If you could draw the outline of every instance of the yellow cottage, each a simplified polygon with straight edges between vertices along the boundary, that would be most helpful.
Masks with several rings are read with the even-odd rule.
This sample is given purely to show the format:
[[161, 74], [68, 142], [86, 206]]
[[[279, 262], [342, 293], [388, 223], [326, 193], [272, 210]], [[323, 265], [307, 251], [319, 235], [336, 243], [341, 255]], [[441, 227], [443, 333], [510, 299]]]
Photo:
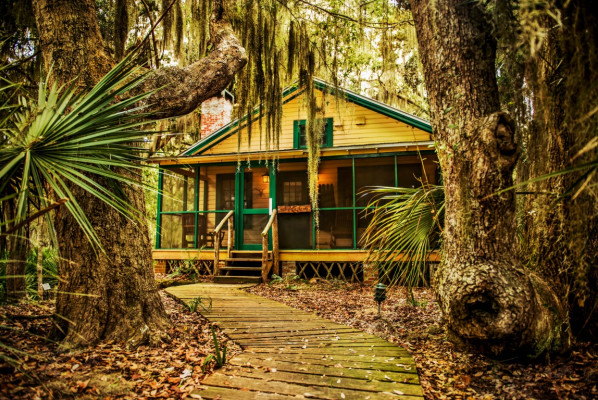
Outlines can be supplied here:
[[431, 127], [427, 121], [343, 88], [337, 95], [331, 84], [315, 79], [317, 100], [325, 108], [318, 179], [319, 197], [319, 229], [315, 227], [315, 212], [311, 208], [308, 190], [307, 157], [305, 130], [306, 112], [306, 94], [302, 88], [292, 87], [283, 92], [282, 129], [277, 150], [269, 149], [260, 133], [259, 114], [253, 119], [251, 144], [243, 130], [239, 141], [239, 129], [246, 130], [244, 121], [233, 121], [216, 129], [233, 107], [223, 98], [216, 98], [202, 104], [202, 129], [213, 129], [213, 133], [202, 133], [202, 139], [177, 157], [159, 160], [160, 168], [156, 245], [153, 254], [157, 271], [168, 271], [181, 262], [194, 262], [198, 270], [223, 282], [243, 282], [267, 279], [269, 274], [298, 275], [302, 278], [333, 277], [354, 281], [368, 281], [374, 276], [362, 263], [367, 253], [358, 245], [370, 218], [365, 211], [369, 199], [361, 193], [368, 186], [416, 187], [423, 180], [436, 184], [439, 174], [431, 136]]

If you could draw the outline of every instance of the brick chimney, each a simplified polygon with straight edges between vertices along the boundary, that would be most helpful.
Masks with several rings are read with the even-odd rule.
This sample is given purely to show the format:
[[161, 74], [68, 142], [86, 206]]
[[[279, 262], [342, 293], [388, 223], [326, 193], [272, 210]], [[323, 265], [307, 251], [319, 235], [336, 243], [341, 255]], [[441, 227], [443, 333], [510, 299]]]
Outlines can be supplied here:
[[203, 139], [216, 131], [225, 125], [231, 122], [233, 106], [232, 100], [235, 98], [226, 90], [219, 96], [213, 97], [205, 101], [201, 105], [201, 139]]

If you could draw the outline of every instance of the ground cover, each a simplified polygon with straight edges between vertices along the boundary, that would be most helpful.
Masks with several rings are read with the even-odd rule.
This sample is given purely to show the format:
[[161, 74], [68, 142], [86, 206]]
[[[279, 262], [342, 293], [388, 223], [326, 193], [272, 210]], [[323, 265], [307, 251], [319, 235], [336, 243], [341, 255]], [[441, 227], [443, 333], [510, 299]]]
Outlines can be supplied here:
[[460, 351], [449, 341], [441, 325], [440, 311], [430, 289], [414, 289], [417, 306], [411, 305], [403, 288], [389, 290], [388, 299], [382, 305], [382, 318], [377, 317], [378, 310], [373, 298], [373, 289], [362, 285], [320, 281], [309, 284], [294, 281], [289, 281], [268, 285], [263, 284], [247, 290], [253, 293], [279, 301], [302, 310], [311, 311], [325, 318], [360, 329], [396, 343], [409, 350], [415, 359], [420, 375], [425, 398], [432, 399], [598, 399], [598, 346], [580, 342], [567, 356], [554, 358], [543, 364], [527, 364], [498, 362], [483, 356], [470, 354]]
[[[555, 358], [544, 364], [500, 363], [482, 356], [461, 352], [447, 338], [441, 325], [440, 313], [430, 289], [415, 289], [416, 306], [410, 305], [404, 289], [391, 289], [382, 308], [382, 318], [377, 318], [377, 308], [371, 288], [362, 285], [331, 281], [304, 282], [291, 281], [268, 285], [258, 285], [249, 291], [319, 315], [337, 322], [358, 328], [396, 343], [408, 349], [416, 361], [426, 399], [590, 399], [598, 397], [598, 347], [583, 343], [578, 344], [567, 357]], [[173, 323], [172, 341], [159, 348], [142, 347], [129, 351], [114, 342], [72, 353], [59, 353], [57, 344], [43, 339], [51, 327], [50, 319], [34, 317], [53, 313], [53, 302], [0, 307], [0, 344], [23, 350], [19, 362], [20, 372], [6, 362], [0, 362], [0, 399], [89, 398], [185, 398], [214, 369], [214, 360], [202, 371], [202, 364], [207, 356], [214, 353], [209, 325], [199, 314], [193, 313], [167, 296], [161, 295]], [[218, 332], [219, 342], [227, 344], [230, 357], [241, 350]], [[0, 355], [9, 353], [4, 349], [0, 349]]]
[[[162, 299], [174, 326], [169, 332], [172, 341], [157, 348], [142, 346], [134, 350], [128, 350], [116, 343], [109, 343], [70, 353], [58, 353], [58, 345], [44, 339], [52, 325], [49, 318], [37, 319], [33, 316], [51, 314], [54, 310], [53, 302], [44, 302], [35, 304], [0, 307], [0, 345], [10, 346], [24, 352], [19, 355], [18, 368], [0, 360], [0, 399], [24, 399], [71, 398], [84, 399], [98, 398], [107, 399], [168, 398], [175, 399], [184, 398], [199, 385], [199, 381], [214, 370], [215, 361], [203, 366], [206, 357], [214, 352], [209, 323], [197, 313], [192, 313], [185, 307], [163, 294]], [[239, 348], [218, 332], [219, 344], [226, 345], [231, 356], [239, 352]], [[10, 354], [3, 347], [0, 355]]]

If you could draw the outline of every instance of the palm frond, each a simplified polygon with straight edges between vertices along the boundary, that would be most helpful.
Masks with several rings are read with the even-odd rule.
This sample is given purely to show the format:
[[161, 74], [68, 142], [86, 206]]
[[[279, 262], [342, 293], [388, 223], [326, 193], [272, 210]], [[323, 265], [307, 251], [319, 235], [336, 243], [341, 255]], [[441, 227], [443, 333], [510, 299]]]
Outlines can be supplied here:
[[[14, 202], [16, 214], [11, 224], [16, 224], [27, 219], [31, 208], [45, 208], [53, 197], [69, 199], [65, 206], [73, 216], [87, 237], [98, 248], [102, 248], [99, 240], [71, 189], [76, 186], [98, 198], [128, 218], [139, 220], [142, 216], [123, 198], [121, 185], [144, 186], [136, 179], [144, 149], [136, 144], [152, 133], [144, 130], [148, 115], [137, 104], [152, 93], [128, 96], [128, 92], [142, 83], [147, 76], [132, 61], [132, 57], [128, 57], [118, 64], [87, 93], [79, 91], [75, 81], [63, 86], [49, 83], [49, 79], [40, 82], [38, 96], [35, 100], [21, 96], [13, 107], [8, 101], [11, 85], [0, 86], [0, 106], [9, 111], [1, 113], [9, 117], [0, 120], [0, 130], [2, 134], [0, 153], [0, 198]], [[0, 226], [10, 223], [0, 219]]]
[[444, 217], [444, 190], [442, 186], [426, 185], [418, 188], [377, 187], [366, 190], [373, 197], [364, 213], [371, 214], [372, 219], [364, 233], [361, 245], [369, 250], [366, 262], [371, 263], [378, 267], [381, 279], [388, 280], [391, 285], [404, 285], [410, 287], [426, 281], [425, 270], [429, 257], [430, 251], [439, 249], [440, 243], [440, 238]]

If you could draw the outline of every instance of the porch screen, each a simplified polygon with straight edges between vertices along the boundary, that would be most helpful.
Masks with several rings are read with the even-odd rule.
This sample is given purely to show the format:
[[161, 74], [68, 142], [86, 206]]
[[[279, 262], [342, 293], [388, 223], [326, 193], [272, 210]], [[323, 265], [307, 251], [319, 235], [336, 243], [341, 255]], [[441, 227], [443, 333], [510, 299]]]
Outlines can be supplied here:
[[[235, 180], [235, 166], [218, 166], [200, 166], [200, 177], [203, 184], [203, 192], [200, 188], [200, 200], [199, 204], [205, 218], [206, 230], [205, 239], [198, 235], [198, 248], [213, 248], [215, 239], [214, 234], [215, 229], [230, 210], [234, 210], [235, 206], [236, 191]], [[226, 246], [228, 237], [225, 233], [221, 241], [221, 245]], [[223, 231], [228, 230], [228, 220], [223, 227]], [[233, 227], [238, 221], [233, 221]]]
[[308, 188], [306, 167], [304, 163], [288, 163], [279, 165], [276, 189], [278, 205], [282, 206], [279, 210], [288, 210], [279, 214], [279, 240], [280, 248], [285, 249], [308, 249], [312, 248], [312, 214], [308, 211], [301, 211], [301, 208], [292, 206], [310, 206]]
[[158, 236], [159, 246], [162, 248], [185, 248], [194, 247], [195, 241], [195, 215], [196, 205], [195, 201], [196, 185], [196, 175], [195, 168], [191, 167], [178, 167], [161, 170], [161, 174], [162, 190], [160, 224], [160, 235]]
[[[404, 187], [413, 188], [421, 186], [422, 172], [422, 168], [421, 164], [417, 163], [406, 163], [408, 164], [399, 163], [397, 166], [397, 187]], [[428, 178], [433, 182], [433, 176]]]
[[374, 196], [371, 192], [372, 189], [384, 186], [390, 187], [395, 186], [395, 162], [394, 157], [379, 157], [377, 158], [364, 158], [355, 160], [355, 174], [356, 202], [358, 207], [366, 207]]
[[[235, 166], [179, 166], [162, 168], [160, 175], [160, 185], [162, 192], [159, 196], [158, 227], [156, 247], [164, 249], [199, 248], [209, 248], [214, 246], [214, 230], [216, 226], [228, 211], [234, 209], [235, 187]], [[221, 244], [226, 245], [227, 236], [225, 234]]]
[[353, 206], [354, 202], [353, 183], [353, 170], [352, 159], [324, 160], [320, 166], [318, 179], [319, 187], [319, 229], [316, 235], [317, 249], [349, 249], [354, 248], [354, 225]]

